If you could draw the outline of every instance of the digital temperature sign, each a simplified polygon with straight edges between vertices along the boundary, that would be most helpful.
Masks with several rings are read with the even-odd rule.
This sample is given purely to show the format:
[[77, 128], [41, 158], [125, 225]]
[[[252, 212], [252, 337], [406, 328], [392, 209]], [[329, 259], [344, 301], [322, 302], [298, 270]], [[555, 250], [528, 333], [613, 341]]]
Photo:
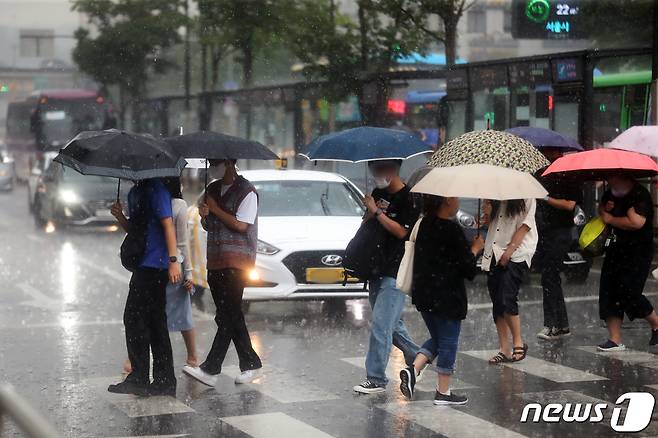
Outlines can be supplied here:
[[581, 16], [580, 0], [513, 0], [512, 11], [512, 34], [514, 38], [543, 39], [577, 39], [585, 37], [579, 20]]

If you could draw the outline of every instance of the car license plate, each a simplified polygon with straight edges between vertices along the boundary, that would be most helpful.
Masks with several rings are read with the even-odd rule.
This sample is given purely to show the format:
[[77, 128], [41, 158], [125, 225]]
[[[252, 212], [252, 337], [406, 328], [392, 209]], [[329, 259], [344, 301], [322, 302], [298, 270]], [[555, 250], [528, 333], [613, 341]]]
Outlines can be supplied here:
[[[340, 268], [306, 268], [306, 280], [308, 283], [329, 284], [342, 283], [344, 280], [344, 269]], [[353, 277], [348, 277], [348, 282], [353, 283], [359, 280]]]

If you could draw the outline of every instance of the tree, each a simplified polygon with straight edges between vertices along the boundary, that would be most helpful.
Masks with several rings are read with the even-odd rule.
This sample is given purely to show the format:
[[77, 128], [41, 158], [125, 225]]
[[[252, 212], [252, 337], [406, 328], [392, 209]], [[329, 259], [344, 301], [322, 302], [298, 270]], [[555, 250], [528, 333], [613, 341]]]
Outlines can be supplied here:
[[294, 4], [286, 30], [291, 50], [306, 66], [304, 73], [309, 79], [320, 79], [326, 81], [325, 94], [330, 101], [339, 101], [350, 95], [357, 95], [363, 124], [378, 125], [386, 124], [386, 105], [391, 92], [390, 72], [398, 57], [405, 56], [415, 52], [424, 52], [429, 42], [426, 34], [402, 10], [411, 7], [412, 0], [357, 0], [357, 15], [356, 20], [339, 12], [333, 0], [291, 0]]
[[[469, 1], [465, 0], [419, 0], [408, 9], [402, 4], [405, 2], [399, 2], [399, 6], [405, 15], [417, 26], [424, 32], [432, 38], [444, 46], [446, 61], [446, 65], [451, 66], [455, 64], [457, 57], [456, 51], [458, 34], [457, 31], [458, 24], [465, 11], [473, 5], [476, 0]], [[427, 24], [427, 19], [428, 15], [437, 15], [441, 21], [443, 30], [431, 30]]]
[[[253, 83], [254, 60], [258, 52], [262, 50], [278, 34], [281, 29], [280, 11], [283, 4], [287, 4], [287, 0], [251, 0], [247, 2], [240, 0], [198, 0], [201, 30], [204, 40], [210, 43], [211, 51], [216, 50], [211, 56], [213, 69], [213, 82], [216, 83], [216, 78], [217, 67], [223, 54], [229, 46], [239, 53], [238, 60], [242, 67], [242, 88], [249, 88]], [[246, 129], [248, 138], [251, 130], [251, 115], [249, 111], [246, 115]]]
[[80, 70], [99, 82], [106, 89], [114, 84], [119, 89], [119, 112], [121, 126], [125, 126], [125, 112], [127, 107], [131, 105], [134, 130], [140, 130], [140, 105], [145, 96], [145, 86], [150, 74], [160, 74], [176, 64], [162, 56], [163, 51], [181, 41], [178, 29], [186, 23], [186, 17], [180, 12], [181, 0], [73, 0], [72, 9], [86, 15], [91, 26], [98, 32], [94, 38], [88, 29], [80, 28], [76, 32], [77, 45], [73, 53], [73, 58]]
[[599, 47], [643, 47], [651, 44], [654, 26], [653, 19], [653, 7], [655, 2], [650, 0], [591, 0], [583, 2], [578, 15], [589, 38]]

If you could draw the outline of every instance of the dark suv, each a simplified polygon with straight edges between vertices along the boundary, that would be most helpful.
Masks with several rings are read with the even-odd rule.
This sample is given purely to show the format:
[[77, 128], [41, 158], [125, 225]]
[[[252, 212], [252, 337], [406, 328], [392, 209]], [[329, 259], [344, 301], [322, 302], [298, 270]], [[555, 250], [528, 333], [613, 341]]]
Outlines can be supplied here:
[[[110, 213], [110, 207], [116, 199], [118, 180], [113, 178], [83, 175], [70, 168], [65, 168], [60, 164], [53, 161], [39, 177], [36, 189], [33, 212], [35, 223], [38, 227], [42, 227], [51, 222], [55, 227], [70, 225], [76, 226], [89, 225], [113, 225], [117, 222]], [[126, 196], [131, 184], [123, 183], [121, 187], [121, 201], [125, 205]]]

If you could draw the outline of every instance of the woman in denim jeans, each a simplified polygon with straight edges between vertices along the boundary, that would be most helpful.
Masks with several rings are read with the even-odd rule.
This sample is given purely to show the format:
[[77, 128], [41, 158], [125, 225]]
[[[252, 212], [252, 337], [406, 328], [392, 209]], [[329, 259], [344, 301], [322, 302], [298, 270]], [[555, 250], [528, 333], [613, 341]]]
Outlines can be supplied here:
[[467, 398], [450, 392], [450, 382], [454, 369], [461, 324], [467, 313], [467, 300], [464, 278], [471, 280], [476, 276], [476, 256], [484, 247], [484, 240], [478, 235], [469, 246], [462, 229], [452, 220], [459, 208], [459, 199], [424, 195], [424, 217], [419, 227], [416, 240], [413, 273], [412, 302], [421, 313], [431, 336], [422, 346], [413, 364], [400, 372], [401, 383], [400, 389], [407, 398], [412, 399], [417, 377], [425, 366], [436, 357], [438, 373], [438, 382], [434, 401], [434, 405], [459, 405], [467, 403]]

